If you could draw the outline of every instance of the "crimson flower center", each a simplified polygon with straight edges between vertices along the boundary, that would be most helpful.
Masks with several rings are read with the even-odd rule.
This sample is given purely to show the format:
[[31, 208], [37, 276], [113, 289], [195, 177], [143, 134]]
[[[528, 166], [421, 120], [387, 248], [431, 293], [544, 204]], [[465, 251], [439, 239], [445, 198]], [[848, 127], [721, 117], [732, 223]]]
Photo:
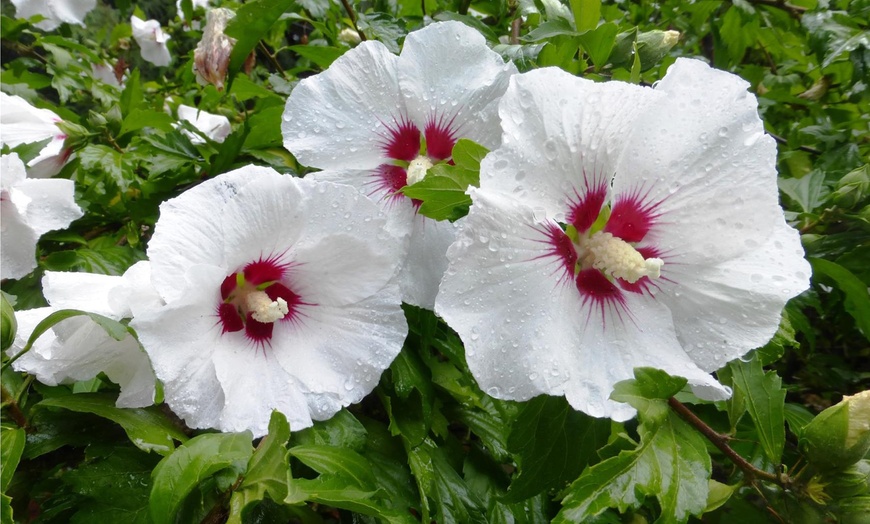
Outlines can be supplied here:
[[244, 331], [247, 338], [258, 344], [268, 344], [271, 340], [275, 323], [295, 319], [299, 313], [299, 308], [303, 303], [300, 297], [287, 286], [286, 277], [290, 266], [278, 263], [276, 258], [272, 257], [247, 264], [243, 269], [226, 277], [220, 287], [221, 300], [218, 306], [217, 311], [223, 334]]

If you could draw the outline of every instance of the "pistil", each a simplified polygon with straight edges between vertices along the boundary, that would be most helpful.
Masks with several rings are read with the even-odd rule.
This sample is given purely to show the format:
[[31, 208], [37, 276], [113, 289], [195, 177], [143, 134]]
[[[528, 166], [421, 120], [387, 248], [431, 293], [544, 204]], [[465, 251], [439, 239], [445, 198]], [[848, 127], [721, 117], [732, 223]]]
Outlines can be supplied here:
[[644, 277], [656, 278], [660, 277], [663, 261], [658, 258], [645, 259], [631, 244], [606, 232], [598, 231], [582, 244], [580, 261], [583, 266], [597, 269], [610, 278], [618, 278], [632, 284]]

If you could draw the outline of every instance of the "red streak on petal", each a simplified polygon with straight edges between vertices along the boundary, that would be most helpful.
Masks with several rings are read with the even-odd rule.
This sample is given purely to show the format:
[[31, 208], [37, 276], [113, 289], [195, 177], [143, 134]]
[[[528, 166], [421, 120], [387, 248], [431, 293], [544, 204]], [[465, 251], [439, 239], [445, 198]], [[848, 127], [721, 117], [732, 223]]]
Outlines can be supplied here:
[[274, 323], [264, 323], [253, 319], [252, 313], [248, 313], [245, 324], [245, 334], [248, 339], [260, 345], [264, 345], [270, 343], [274, 326]]
[[426, 140], [427, 156], [434, 161], [439, 161], [451, 158], [453, 148], [457, 140], [456, 131], [453, 127], [454, 119], [452, 118], [446, 122], [443, 115], [436, 120], [434, 116], [430, 117], [426, 124], [424, 132]]
[[591, 303], [599, 309], [603, 321], [605, 318], [605, 307], [615, 307], [617, 314], [621, 316], [620, 311], [625, 308], [625, 298], [620, 288], [607, 279], [607, 277], [597, 269], [586, 269], [578, 272], [575, 280], [577, 288], [581, 295], [584, 304]]
[[243, 319], [233, 304], [227, 303], [221, 303], [218, 308], [218, 314], [223, 334], [230, 332], [236, 332], [242, 330], [244, 327]]
[[409, 162], [414, 159], [419, 155], [421, 143], [421, 134], [419, 129], [411, 122], [404, 117], [399, 121], [394, 121], [394, 126], [386, 125], [389, 136], [382, 146], [383, 150], [387, 157], [398, 160], [408, 161]]
[[661, 202], [652, 203], [646, 201], [646, 195], [641, 195], [639, 189], [631, 192], [617, 196], [613, 205], [612, 212], [604, 230], [627, 242], [638, 242], [644, 239], [660, 215], [656, 211]]
[[585, 233], [594, 223], [598, 217], [605, 202], [607, 195], [607, 188], [606, 181], [602, 180], [589, 180], [584, 169], [584, 182], [585, 190], [581, 194], [575, 190], [575, 196], [570, 205], [570, 210], [567, 217], [569, 221], [579, 233]]
[[256, 286], [268, 282], [279, 280], [284, 276], [288, 268], [287, 265], [279, 263], [276, 255], [265, 259], [261, 258], [254, 262], [247, 264], [243, 270], [246, 281]]
[[220, 289], [222, 299], [226, 300], [229, 296], [237, 287], [237, 283], [236, 274], [228, 275], [221, 284]]
[[535, 258], [553, 257], [557, 259], [559, 263], [559, 282], [570, 281], [573, 277], [574, 272], [577, 261], [577, 254], [572, 241], [562, 229], [556, 224], [551, 222], [543, 225], [541, 228], [535, 227], [537, 231], [547, 236], [547, 239], [542, 241], [548, 244], [545, 254]]

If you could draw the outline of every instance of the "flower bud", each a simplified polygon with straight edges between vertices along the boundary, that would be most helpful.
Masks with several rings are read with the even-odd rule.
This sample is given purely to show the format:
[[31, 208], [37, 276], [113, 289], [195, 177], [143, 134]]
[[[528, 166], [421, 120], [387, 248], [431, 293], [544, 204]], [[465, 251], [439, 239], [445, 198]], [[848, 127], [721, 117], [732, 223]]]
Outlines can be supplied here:
[[351, 28], [343, 28], [339, 33], [337, 37], [339, 41], [352, 45], [356, 45], [360, 43], [361, 39], [359, 33], [355, 30]]
[[0, 293], [0, 351], [4, 351], [10, 347], [14, 342], [17, 331], [17, 322], [15, 317], [14, 310], [11, 304], [4, 293]]
[[838, 182], [837, 189], [833, 194], [833, 201], [839, 206], [843, 208], [849, 209], [855, 206], [870, 194], [870, 163], [865, 165], [848, 173]]
[[233, 11], [223, 8], [209, 10], [206, 17], [207, 21], [202, 39], [197, 46], [194, 53], [194, 71], [198, 82], [202, 85], [213, 84], [219, 91], [223, 89], [228, 70], [230, 58], [236, 40], [224, 34], [227, 24], [236, 15]]
[[847, 468], [832, 475], [826, 490], [832, 498], [836, 500], [856, 497], [870, 494], [870, 460], [860, 460], [855, 464]]
[[805, 427], [800, 442], [801, 448], [809, 461], [819, 469], [841, 469], [856, 463], [864, 457], [870, 448], [870, 390], [851, 396], [845, 396], [841, 402], [823, 411]]

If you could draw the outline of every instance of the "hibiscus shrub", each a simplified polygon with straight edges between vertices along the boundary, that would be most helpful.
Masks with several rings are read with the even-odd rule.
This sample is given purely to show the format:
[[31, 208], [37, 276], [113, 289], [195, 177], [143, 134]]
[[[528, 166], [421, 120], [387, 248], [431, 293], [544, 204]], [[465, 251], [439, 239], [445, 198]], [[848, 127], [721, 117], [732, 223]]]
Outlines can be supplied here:
[[4, 522], [392, 522], [865, 522], [870, 511], [870, 184], [868, 3], [859, 1], [615, 2], [584, 0], [459, 1], [195, 0], [144, 2], [3, 0], [0, 119], [2, 231], [2, 421], [0, 425], [0, 519]]

